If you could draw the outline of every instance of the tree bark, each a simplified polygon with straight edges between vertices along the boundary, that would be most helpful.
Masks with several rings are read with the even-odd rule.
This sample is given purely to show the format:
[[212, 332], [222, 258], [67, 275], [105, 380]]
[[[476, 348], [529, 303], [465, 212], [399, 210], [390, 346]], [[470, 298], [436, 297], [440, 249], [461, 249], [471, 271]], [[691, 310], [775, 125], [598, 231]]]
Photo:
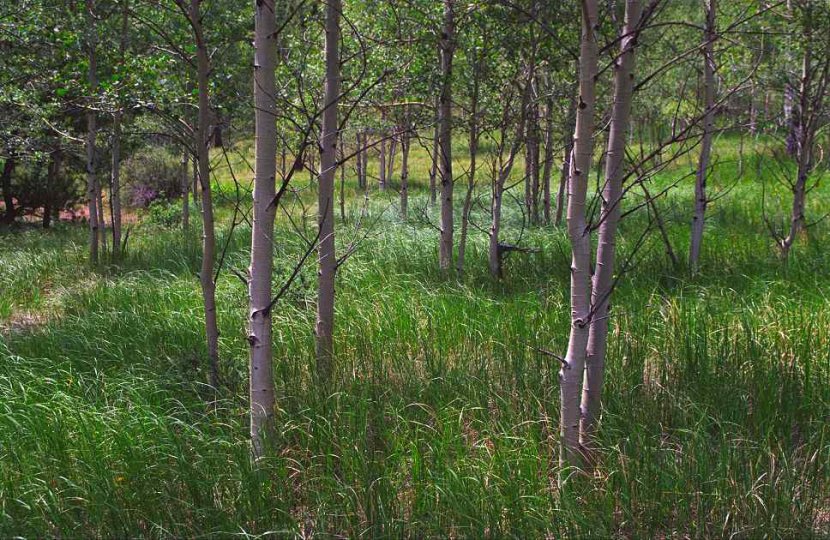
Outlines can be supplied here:
[[394, 126], [391, 138], [389, 142], [388, 149], [389, 151], [387, 163], [388, 169], [387, 168], [386, 179], [387, 183], [391, 185], [393, 177], [395, 156], [397, 151], [397, 141], [398, 139], [397, 126]]
[[703, 0], [706, 17], [703, 48], [704, 64], [703, 79], [704, 89], [705, 115], [703, 121], [703, 134], [699, 159], [696, 172], [695, 193], [695, 205], [691, 228], [689, 263], [690, 270], [693, 275], [697, 273], [699, 268], [699, 260], [703, 237], [706, 210], [709, 201], [706, 192], [706, 188], [714, 127], [715, 84], [714, 75], [716, 68], [714, 54], [714, 42], [716, 35], [715, 21], [716, 13], [716, 0]]
[[2, 182], [3, 196], [5, 208], [3, 220], [6, 225], [12, 225], [15, 220], [16, 214], [11, 184], [11, 180], [13, 172], [16, 166], [16, 158], [13, 156], [8, 156], [5, 160], [2, 175]]
[[339, 205], [341, 222], [346, 222], [345, 197], [345, 146], [343, 134], [341, 130], [338, 134], [338, 154], [340, 162], [340, 184]]
[[[113, 134], [111, 154], [111, 180], [110, 191], [112, 222], [112, 255], [115, 260], [120, 257], [122, 229], [122, 219], [120, 191], [121, 149], [121, 127], [123, 110], [120, 103], [114, 114], [113, 123]], [[119, 47], [119, 66], [123, 69], [125, 61], [129, 27], [129, 0], [124, 0], [122, 7], [121, 33]], [[185, 178], [185, 186], [187, 181]]]
[[[813, 167], [813, 148], [817, 124], [814, 115], [819, 114], [824, 96], [823, 91], [826, 87], [826, 78], [830, 77], [827, 64], [822, 71], [817, 71], [813, 65], [811, 5], [807, 3], [803, 8], [803, 35], [802, 40], [804, 48], [802, 60], [802, 70], [798, 94], [798, 107], [793, 112], [793, 128], [795, 140], [794, 155], [797, 167], [796, 180], [792, 185], [793, 200], [788, 234], [778, 242], [783, 259], [788, 258], [791, 249], [800, 232], [805, 228], [805, 209], [808, 177]], [[814, 89], [813, 78], [816, 73], [825, 79]]]
[[359, 129], [356, 134], [356, 141], [357, 145], [356, 154], [356, 170], [358, 182], [358, 187], [364, 189], [366, 188], [364, 172], [365, 167], [364, 162], [364, 146], [362, 133]]
[[663, 219], [654, 199], [651, 195], [644, 182], [640, 184], [640, 185], [644, 193], [648, 207], [649, 206], [653, 214], [665, 248], [667, 257], [669, 258], [674, 269], [678, 268], [680, 263], [675, 253]]
[[477, 59], [477, 52], [473, 50], [473, 89], [470, 106], [469, 135], [469, 156], [470, 162], [467, 177], [468, 182], [462, 212], [462, 219], [456, 266], [457, 274], [462, 275], [464, 271], [467, 240], [473, 192], [475, 188], [478, 146], [479, 142], [478, 117], [480, 82], [480, 74]]
[[[62, 151], [56, 148], [50, 155], [50, 161], [48, 169], [48, 186], [54, 186], [58, 185], [59, 181], [60, 170], [62, 165]], [[43, 229], [48, 229], [51, 225], [52, 220], [55, 209], [52, 204], [52, 198], [47, 193], [46, 201], [43, 208], [42, 225]]]
[[437, 190], [436, 181], [438, 172], [440, 132], [440, 97], [437, 97], [435, 101], [435, 125], [432, 142], [432, 146], [431, 165], [429, 177], [430, 200], [430, 204], [434, 205], [437, 199]]
[[101, 248], [105, 254], [108, 253], [107, 224], [105, 217], [105, 206], [103, 196], [103, 187], [97, 175], [96, 176], [96, 192], [98, 213], [99, 213], [98, 219]]
[[199, 192], [199, 173], [198, 156], [192, 156], [192, 201], [195, 207], [201, 211], [201, 206]]
[[[97, 264], [99, 257], [99, 228], [98, 193], [95, 168], [95, 147], [97, 131], [96, 120], [96, 114], [91, 106], [86, 113], [87, 118], [86, 151], [87, 201], [88, 211], [90, 260], [92, 264]], [[88, 81], [91, 100], [97, 91], [97, 62], [96, 53], [97, 41], [95, 19], [95, 0], [86, 0], [86, 4], [88, 20], [87, 25], [88, 69]]]
[[[386, 165], [386, 152], [387, 142], [385, 129], [380, 132], [381, 138], [379, 142], [379, 188], [381, 191], [385, 191], [387, 182], [386, 177], [387, 166]], [[385, 119], [385, 113], [381, 116]]]
[[183, 145], [182, 156], [180, 164], [181, 171], [181, 186], [182, 192], [181, 196], [182, 200], [182, 226], [185, 233], [189, 230], [190, 188], [189, 161], [190, 163], [189, 153], [187, 147]]
[[441, 40], [441, 74], [442, 80], [439, 111], [439, 124], [440, 128], [439, 147], [441, 187], [441, 208], [439, 258], [439, 267], [442, 272], [448, 272], [452, 268], [453, 250], [453, 219], [454, 215], [453, 202], [452, 140], [452, 67], [455, 45], [454, 0], [444, 0], [444, 19]]
[[590, 229], [586, 221], [586, 197], [593, 152], [595, 93], [595, 80], [598, 68], [598, 52], [595, 34], [597, 27], [597, 0], [583, 0], [579, 63], [579, 91], [572, 163], [570, 167], [568, 186], [567, 228], [572, 251], [571, 278], [571, 326], [567, 352], [560, 374], [560, 466], [579, 466], [582, 460], [579, 442], [580, 402], [589, 329], [591, 273], [591, 244]]
[[544, 157], [544, 161], [542, 175], [543, 197], [543, 221], [545, 225], [550, 225], [552, 221], [551, 188], [551, 184], [554, 156], [554, 120], [553, 116], [554, 102], [552, 95], [551, 88], [548, 88], [548, 95], [545, 105]]
[[318, 191], [318, 224], [320, 236], [318, 252], [318, 294], [316, 332], [316, 354], [318, 379], [325, 385], [329, 383], [333, 368], [333, 337], [336, 265], [334, 217], [334, 179], [337, 162], [336, 156], [338, 124], [338, 100], [340, 92], [340, 61], [339, 52], [341, 0], [328, 0], [326, 4], [325, 45], [326, 78], [321, 140], [321, 164]]
[[113, 124], [113, 128], [111, 155], [111, 181], [110, 190], [112, 222], [112, 255], [114, 259], [120, 258], [121, 235], [122, 222], [120, 194], [121, 128], [122, 112], [120, 108], [114, 113]]
[[597, 250], [596, 265], [591, 294], [591, 314], [581, 406], [580, 445], [586, 455], [591, 455], [594, 446], [596, 427], [600, 412], [600, 404], [604, 375], [611, 293], [613, 289], [616, 248], [616, 233], [621, 213], [626, 144], [630, 123], [635, 63], [635, 48], [637, 43], [641, 9], [639, 0], [627, 0], [625, 18], [621, 36], [621, 50], [615, 66], [613, 106], [608, 138]]
[[[539, 209], [540, 173], [539, 123], [538, 93], [534, 91], [533, 101], [530, 107], [528, 127], [528, 142], [527, 146], [529, 163], [530, 203], [528, 210], [531, 224], [538, 224], [540, 215]], [[534, 85], [537, 80], [534, 76]]]
[[[529, 74], [522, 93], [518, 122], [516, 126], [516, 131], [507, 161], [500, 169], [494, 183], [491, 204], [491, 212], [492, 218], [489, 235], [488, 265], [491, 277], [499, 280], [502, 276], [502, 260], [501, 245], [499, 240], [503, 197], [506, 183], [509, 177], [524, 140], [527, 111], [531, 93], [530, 84], [530, 76]], [[534, 47], [527, 72], [532, 74], [535, 64], [535, 56], [536, 52]], [[505, 110], [504, 121], [509, 117]]]
[[190, 23], [194, 34], [197, 58], [198, 104], [198, 117], [195, 143], [197, 151], [199, 185], [201, 185], [202, 201], [201, 209], [203, 225], [202, 248], [202, 258], [200, 277], [205, 315], [206, 336], [210, 369], [210, 383], [216, 391], [219, 385], [219, 359], [218, 342], [219, 334], [216, 309], [214, 272], [215, 250], [215, 232], [210, 175], [209, 146], [209, 138], [208, 127], [210, 122], [209, 87], [210, 61], [201, 23], [200, 4], [201, 0], [190, 0]]
[[409, 169], [410, 135], [407, 129], [401, 135], [401, 149], [402, 153], [401, 176], [400, 203], [400, 211], [402, 220], [406, 220], [408, 216], [408, 195], [409, 173]]
[[570, 100], [567, 115], [563, 139], [563, 160], [557, 193], [556, 206], [555, 225], [560, 227], [566, 202], [565, 197], [569, 177], [574, 145], [573, 135], [575, 127], [574, 125], [576, 113], [576, 96], [574, 91]]
[[256, 3], [254, 53], [255, 143], [255, 163], [251, 257], [249, 273], [249, 317], [248, 321], [250, 416], [250, 433], [254, 458], [262, 457], [275, 434], [275, 389], [272, 371], [272, 330], [271, 309], [273, 261], [273, 239], [275, 214], [277, 134], [275, 102], [276, 88], [275, 75], [277, 48], [276, 37], [276, 18], [274, 0], [260, 0]]

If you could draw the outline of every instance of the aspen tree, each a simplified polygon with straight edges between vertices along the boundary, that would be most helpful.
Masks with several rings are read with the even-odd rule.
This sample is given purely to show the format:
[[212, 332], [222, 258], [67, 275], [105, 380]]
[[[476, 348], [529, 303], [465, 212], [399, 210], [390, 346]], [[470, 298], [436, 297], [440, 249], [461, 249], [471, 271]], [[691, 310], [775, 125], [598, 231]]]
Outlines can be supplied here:
[[[99, 227], [98, 192], [96, 174], [96, 139], [97, 133], [96, 114], [91, 106], [87, 112], [86, 154], [87, 200], [88, 211], [90, 260], [92, 264], [97, 264], [99, 257]], [[96, 53], [97, 41], [96, 30], [95, 0], [86, 0], [87, 20], [88, 74], [88, 82], [90, 94], [90, 99], [97, 91], [97, 57]]]
[[590, 168], [593, 157], [594, 118], [596, 77], [598, 69], [598, 51], [596, 39], [598, 0], [583, 0], [579, 61], [579, 89], [573, 155], [570, 167], [568, 186], [567, 229], [572, 252], [570, 297], [571, 295], [571, 326], [567, 352], [560, 373], [560, 466], [579, 465], [581, 461], [579, 442], [580, 402], [590, 321], [591, 251], [590, 230], [586, 221], [586, 199]]
[[455, 45], [454, 0], [444, 0], [444, 19], [441, 38], [441, 74], [442, 80], [439, 104], [439, 169], [441, 181], [441, 207], [439, 257], [439, 266], [442, 271], [447, 272], [452, 268], [453, 250], [453, 192], [452, 145], [452, 67]]
[[337, 164], [338, 103], [340, 91], [340, 62], [339, 53], [341, 0], [326, 0], [325, 45], [325, 56], [326, 70], [322, 132], [320, 139], [321, 161], [318, 190], [318, 224], [319, 230], [318, 265], [318, 295], [316, 329], [316, 345], [317, 375], [322, 382], [327, 383], [331, 377], [333, 357], [333, 339], [336, 261], [334, 218], [334, 180]]
[[[112, 217], [112, 253], [114, 259], [120, 257], [122, 224], [120, 182], [121, 160], [121, 127], [123, 112], [123, 108], [119, 102], [113, 116], [111, 159], [111, 178], [110, 193]], [[125, 59], [129, 26], [129, 0], [123, 0], [122, 9], [121, 32], [119, 47], [119, 63], [123, 70]], [[182, 184], [187, 185], [186, 178]]]
[[703, 238], [705, 215], [708, 203], [706, 188], [714, 128], [715, 106], [715, 72], [714, 43], [716, 36], [716, 0], [703, 0], [706, 21], [703, 42], [703, 78], [705, 115], [703, 119], [703, 135], [701, 143], [701, 149], [696, 172], [695, 183], [695, 205], [691, 228], [689, 260], [690, 271], [694, 274], [698, 271], [700, 252]]
[[274, 434], [275, 390], [272, 371], [272, 335], [271, 308], [273, 261], [273, 237], [276, 208], [276, 174], [277, 134], [274, 97], [276, 93], [275, 73], [277, 48], [276, 37], [276, 18], [274, 0], [256, 0], [255, 5], [254, 71], [255, 129], [255, 162], [251, 251], [251, 260], [248, 279], [249, 299], [248, 341], [249, 351], [250, 433], [254, 456], [261, 457], [265, 449], [265, 444]]
[[627, 0], [624, 26], [622, 30], [620, 45], [621, 49], [614, 66], [614, 97], [607, 146], [596, 260], [596, 265], [591, 292], [591, 311], [581, 406], [580, 445], [585, 453], [590, 454], [600, 410], [600, 401], [604, 377], [605, 360], [607, 348], [609, 306], [613, 287], [616, 249], [616, 234], [621, 213], [626, 143], [630, 124], [635, 64], [635, 53], [641, 16], [640, 0]]
[[219, 381], [218, 365], [219, 361], [218, 340], [219, 336], [215, 292], [214, 267], [216, 246], [212, 194], [210, 179], [209, 140], [208, 126], [211, 114], [209, 103], [209, 78], [211, 70], [210, 59], [202, 25], [201, 0], [190, 0], [189, 4], [184, 0], [176, 0], [179, 7], [186, 16], [192, 32], [196, 48], [196, 57], [198, 100], [197, 125], [195, 133], [196, 162], [194, 166], [194, 174], [198, 179], [198, 184], [201, 188], [201, 210], [203, 227], [202, 242], [202, 261], [199, 275], [204, 307], [206, 337], [210, 369], [210, 382], [214, 389], [218, 389]]

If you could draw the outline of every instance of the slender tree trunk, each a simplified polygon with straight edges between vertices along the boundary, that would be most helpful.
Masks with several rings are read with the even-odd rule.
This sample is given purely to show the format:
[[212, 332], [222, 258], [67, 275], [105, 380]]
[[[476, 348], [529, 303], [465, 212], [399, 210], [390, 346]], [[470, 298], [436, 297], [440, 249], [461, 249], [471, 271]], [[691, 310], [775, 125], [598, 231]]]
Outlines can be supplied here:
[[402, 158], [401, 179], [400, 202], [401, 219], [406, 220], [408, 216], [408, 195], [409, 173], [409, 169], [410, 135], [407, 129], [401, 135], [401, 144]]
[[191, 0], [190, 16], [196, 44], [198, 92], [198, 117], [195, 143], [197, 148], [198, 176], [202, 192], [202, 211], [203, 231], [202, 246], [203, 250], [200, 277], [205, 314], [206, 335], [210, 367], [210, 382], [214, 389], [218, 389], [219, 381], [219, 358], [218, 341], [219, 335], [215, 294], [215, 283], [213, 274], [215, 257], [215, 232], [210, 174], [208, 126], [210, 122], [209, 87], [210, 61], [201, 25], [200, 0]]
[[356, 151], [356, 170], [359, 188], [365, 188], [364, 167], [365, 169], [364, 160], [364, 146], [362, 132], [357, 130], [356, 137], [357, 148]]
[[[87, 202], [88, 208], [90, 260], [92, 264], [97, 264], [99, 256], [99, 229], [98, 192], [95, 167], [95, 147], [97, 131], [95, 112], [91, 106], [87, 112], [86, 158], [87, 194]], [[97, 93], [97, 61], [96, 54], [97, 40], [95, 18], [95, 0], [86, 0], [86, 4], [88, 19], [87, 35], [88, 57], [88, 79], [90, 99]]]
[[750, 135], [754, 137], [757, 135], [757, 123], [758, 111], [756, 93], [756, 88], [757, 84], [754, 78], [750, 82], [750, 93], [749, 97], [750, 101], [749, 126]]
[[454, 0], [444, 0], [444, 19], [441, 40], [441, 72], [442, 80], [439, 111], [439, 122], [440, 130], [439, 145], [441, 188], [441, 208], [439, 258], [439, 267], [443, 272], [447, 272], [452, 268], [453, 250], [453, 188], [452, 153], [452, 67], [455, 45]]
[[567, 218], [568, 234], [572, 250], [571, 279], [571, 325], [568, 347], [564, 363], [560, 372], [561, 415], [560, 424], [560, 466], [577, 466], [582, 462], [579, 442], [580, 402], [589, 330], [591, 274], [591, 244], [590, 229], [586, 221], [586, 199], [590, 168], [593, 158], [594, 113], [595, 105], [595, 80], [598, 69], [598, 52], [595, 34], [597, 23], [597, 0], [583, 0], [582, 5], [582, 24], [579, 63], [579, 93], [574, 140], [574, 148], [568, 183], [568, 201]]
[[646, 201], [651, 210], [654, 215], [655, 221], [661, 236], [667, 255], [675, 269], [679, 267], [680, 263], [675, 253], [663, 219], [659, 211], [655, 200], [651, 195], [644, 182], [640, 184], [646, 198]]
[[107, 227], [106, 226], [107, 222], [105, 218], [105, 208], [103, 196], [103, 187], [96, 174], [96, 186], [97, 206], [99, 214], [98, 219], [100, 238], [100, 242], [101, 248], [105, 254], [108, 253]]
[[532, 168], [532, 159], [531, 155], [532, 151], [532, 144], [529, 126], [528, 131], [524, 136], [526, 142], [525, 149], [525, 158], [524, 162], [525, 166], [524, 179], [524, 213], [528, 222], [532, 221], [532, 189], [531, 184], [533, 175]]
[[336, 166], [338, 101], [340, 90], [340, 60], [339, 53], [341, 0], [328, 0], [326, 4], [325, 43], [326, 76], [323, 120], [320, 144], [321, 152], [321, 165], [318, 194], [318, 223], [320, 234], [318, 253], [318, 297], [316, 331], [316, 346], [317, 374], [321, 382], [326, 385], [331, 380], [333, 356], [333, 341], [336, 259], [335, 246], [334, 213], [334, 179]]
[[591, 455], [594, 445], [596, 427], [599, 417], [607, 346], [610, 300], [613, 288], [616, 247], [616, 233], [621, 213], [626, 144], [630, 123], [635, 63], [635, 50], [641, 13], [640, 0], [627, 0], [620, 55], [616, 62], [614, 81], [614, 97], [605, 164], [605, 178], [603, 188], [595, 272], [593, 279], [591, 296], [592, 316], [590, 320], [585, 372], [581, 405], [580, 444], [586, 454]]
[[386, 187], [386, 173], [387, 169], [386, 164], [386, 151], [387, 143], [385, 130], [381, 132], [381, 138], [379, 142], [379, 187], [381, 191], [385, 191]]
[[369, 148], [368, 150], [369, 142], [369, 132], [364, 130], [362, 138], [362, 148], [361, 152], [362, 156], [362, 177], [363, 187], [367, 194], [369, 189], [368, 176]]
[[273, 237], [276, 208], [276, 170], [277, 138], [275, 101], [276, 89], [275, 74], [277, 49], [276, 36], [276, 20], [274, 0], [261, 0], [256, 3], [254, 53], [255, 145], [255, 163], [253, 220], [250, 269], [249, 274], [249, 318], [248, 322], [250, 411], [250, 433], [254, 458], [262, 457], [275, 434], [275, 389], [272, 371], [272, 326], [271, 313], [273, 258]]
[[110, 197], [112, 224], [112, 255], [115, 260], [120, 256], [121, 234], [122, 223], [120, 193], [120, 172], [121, 128], [122, 112], [120, 108], [114, 113], [113, 124], [113, 128], [111, 155], [111, 176]]
[[2, 175], [2, 185], [5, 210], [3, 218], [3, 222], [7, 225], [12, 225], [15, 220], [16, 214], [11, 184], [11, 180], [13, 172], [16, 166], [16, 157], [10, 156], [5, 159]]
[[341, 222], [346, 222], [345, 199], [345, 173], [346, 169], [345, 164], [345, 147], [343, 133], [341, 130], [338, 134], [338, 148], [340, 164], [339, 170], [340, 172], [340, 192], [339, 201]]
[[554, 102], [551, 92], [551, 88], [548, 88], [548, 96], [546, 100], [545, 109], [544, 160], [542, 176], [543, 192], [543, 219], [545, 225], [550, 225], [552, 221], [551, 190], [551, 184], [554, 156], [554, 120], [553, 116]]
[[195, 207], [201, 211], [201, 205], [199, 193], [199, 165], [198, 156], [193, 156], [192, 161], [192, 200]]
[[187, 147], [183, 145], [181, 163], [180, 161], [181, 175], [182, 201], [182, 226], [185, 233], [189, 230], [189, 217], [190, 203], [189, 199], [190, 195], [189, 183], [190, 179], [189, 172], [189, 153]]
[[397, 130], [397, 126], [393, 126], [393, 133], [388, 146], [389, 151], [388, 160], [388, 168], [386, 176], [386, 180], [391, 186], [393, 177], [395, 156], [397, 151], [397, 141], [398, 137]]
[[788, 81], [784, 89], [783, 104], [784, 119], [787, 131], [786, 144], [787, 151], [790, 156], [795, 156], [797, 149], [797, 121], [793, 105], [794, 98], [793, 97], [794, 92], [793, 85]]
[[[60, 170], [62, 163], [62, 153], [59, 149], [54, 151], [50, 155], [50, 161], [48, 169], [48, 175], [47, 186], [49, 187], [58, 185]], [[47, 197], [43, 208], [42, 227], [47, 230], [51, 225], [52, 218], [55, 210], [52, 205], [51, 197]]]
[[706, 110], [703, 122], [703, 135], [700, 154], [696, 173], [695, 192], [695, 206], [691, 229], [691, 236], [689, 258], [689, 266], [692, 274], [697, 274], [699, 267], [699, 260], [703, 237], [706, 210], [708, 203], [706, 188], [714, 127], [715, 82], [714, 75], [716, 68], [714, 54], [714, 40], [716, 36], [715, 18], [716, 14], [716, 0], [703, 0], [706, 19], [703, 50], [704, 62], [704, 97]]
[[[522, 97], [516, 131], [507, 161], [500, 169], [494, 183], [491, 204], [491, 212], [492, 218], [489, 236], [488, 265], [491, 277], [499, 280], [502, 276], [502, 260], [501, 245], [499, 240], [503, 197], [506, 183], [512, 171], [516, 158], [521, 150], [524, 140], [527, 111], [531, 93], [530, 84], [530, 75], [529, 75], [522, 93]], [[529, 66], [528, 73], [532, 74], [535, 64], [535, 57], [536, 51], [534, 45]], [[509, 117], [505, 115], [505, 121]]]
[[529, 118], [530, 122], [528, 127], [529, 135], [528, 143], [530, 164], [530, 182], [531, 192], [530, 219], [531, 223], [536, 224], [540, 222], [539, 202], [540, 180], [540, 159], [539, 122], [538, 118], [539, 114], [539, 109], [537, 101], [538, 95], [534, 95], [534, 100], [531, 106], [530, 114]]
[[[122, 225], [120, 173], [121, 163], [121, 127], [123, 112], [120, 103], [114, 114], [113, 123], [111, 174], [110, 198], [112, 219], [112, 257], [117, 260], [120, 256]], [[122, 7], [121, 34], [119, 46], [119, 68], [124, 69], [129, 27], [129, 0], [124, 0]], [[185, 186], [187, 181], [185, 178]]]
[[573, 153], [574, 141], [573, 136], [575, 128], [574, 124], [576, 115], [576, 90], [573, 90], [571, 100], [570, 98], [563, 138], [563, 160], [557, 193], [555, 222], [556, 226], [561, 226], [565, 205], [565, 194], [568, 187], [568, 183]]
[[[794, 155], [796, 159], [797, 171], [796, 181], [792, 184], [793, 202], [791, 213], [788, 235], [779, 241], [779, 247], [783, 258], [787, 258], [795, 241], [805, 225], [805, 210], [807, 186], [807, 180], [813, 166], [812, 159], [812, 150], [815, 134], [815, 121], [811, 116], [810, 110], [819, 110], [823, 95], [814, 96], [812, 90], [812, 79], [815, 72], [812, 63], [812, 31], [811, 10], [808, 4], [803, 15], [804, 26], [803, 35], [804, 50], [802, 60], [802, 71], [799, 90], [797, 111], [793, 111], [794, 136], [796, 141]], [[823, 77], [828, 77], [826, 67]]]
[[[478, 63], [475, 59], [472, 67], [473, 73], [473, 89], [470, 106], [469, 137], [469, 153], [470, 163], [467, 177], [468, 183], [462, 213], [462, 219], [456, 266], [458, 274], [462, 275], [464, 271], [466, 249], [473, 192], [475, 187], [479, 136], [478, 129], [478, 108], [480, 81]], [[473, 51], [474, 59], [477, 52]]]
[[431, 165], [429, 178], [430, 198], [430, 204], [435, 205], [437, 198], [437, 190], [436, 181], [438, 172], [440, 132], [440, 96], [435, 101], [435, 124], [432, 142], [432, 146]]

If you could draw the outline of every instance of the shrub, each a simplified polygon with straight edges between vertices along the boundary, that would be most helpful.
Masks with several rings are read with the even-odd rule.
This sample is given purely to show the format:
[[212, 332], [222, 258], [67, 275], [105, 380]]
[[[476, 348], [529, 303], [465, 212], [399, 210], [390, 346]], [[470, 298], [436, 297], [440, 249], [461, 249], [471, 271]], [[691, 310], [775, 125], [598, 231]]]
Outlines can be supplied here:
[[179, 159], [164, 147], [147, 147], [138, 151], [127, 159], [122, 166], [126, 198], [125, 203], [135, 207], [148, 207], [151, 202], [160, 199], [169, 200], [181, 196], [181, 167]]
[[150, 223], [168, 227], [178, 225], [182, 219], [182, 209], [180, 204], [175, 204], [158, 199], [151, 202], [148, 207], [149, 212], [148, 217]]

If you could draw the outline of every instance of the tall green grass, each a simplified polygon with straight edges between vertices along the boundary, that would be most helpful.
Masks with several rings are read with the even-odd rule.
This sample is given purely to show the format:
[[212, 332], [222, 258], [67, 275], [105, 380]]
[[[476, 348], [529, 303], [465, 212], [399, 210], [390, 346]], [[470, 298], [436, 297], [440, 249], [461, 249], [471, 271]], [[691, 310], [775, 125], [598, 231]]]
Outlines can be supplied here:
[[[125, 261], [93, 269], [86, 266], [83, 228], [3, 233], [0, 244], [0, 536], [151, 536], [544, 537], [825, 537], [830, 535], [830, 323], [827, 224], [819, 223], [800, 241], [787, 265], [778, 259], [760, 216], [760, 179], [748, 175], [709, 209], [701, 275], [693, 279], [669, 264], [655, 233], [638, 252], [615, 293], [598, 467], [591, 477], [576, 476], [567, 492], [557, 489], [558, 364], [536, 349], [565, 350], [568, 330], [568, 249], [564, 231], [550, 227], [525, 229], [522, 241], [542, 251], [508, 258], [505, 281], [496, 284], [486, 276], [486, 238], [474, 231], [465, 276], [450, 280], [437, 274], [437, 233], [422, 217], [401, 222], [394, 207], [395, 193], [373, 194], [366, 223], [378, 220], [338, 277], [335, 385], [323, 394], [313, 379], [314, 267], [307, 267], [274, 314], [275, 374], [278, 396], [278, 451], [257, 468], [251, 466], [247, 440], [245, 286], [225, 271], [218, 287], [223, 387], [217, 404], [208, 390], [198, 280], [198, 226], [187, 239], [179, 231], [144, 223], [135, 229]], [[686, 253], [692, 191], [686, 183], [658, 201], [678, 255]], [[285, 218], [278, 219], [276, 284], [286, 277], [305, 248]], [[338, 225], [341, 250], [361, 234], [359, 196], [350, 179], [351, 201], [347, 223]], [[648, 220], [641, 212], [626, 219], [620, 234], [621, 259], [630, 254]], [[246, 267], [249, 229], [242, 224], [230, 238], [226, 266]], [[426, 157], [416, 155], [414, 209], [425, 206]], [[505, 217], [507, 238], [518, 239], [522, 215], [512, 204]], [[830, 196], [824, 187], [810, 194], [810, 212], [818, 216]], [[724, 162], [712, 183], [725, 188], [734, 174]], [[38, 315], [30, 325], [11, 324], [23, 312]], [[225, 206], [219, 236], [226, 238], [230, 209]], [[653, 181], [665, 186], [681, 171], [671, 171]], [[478, 208], [473, 221], [486, 224], [487, 214]]]

